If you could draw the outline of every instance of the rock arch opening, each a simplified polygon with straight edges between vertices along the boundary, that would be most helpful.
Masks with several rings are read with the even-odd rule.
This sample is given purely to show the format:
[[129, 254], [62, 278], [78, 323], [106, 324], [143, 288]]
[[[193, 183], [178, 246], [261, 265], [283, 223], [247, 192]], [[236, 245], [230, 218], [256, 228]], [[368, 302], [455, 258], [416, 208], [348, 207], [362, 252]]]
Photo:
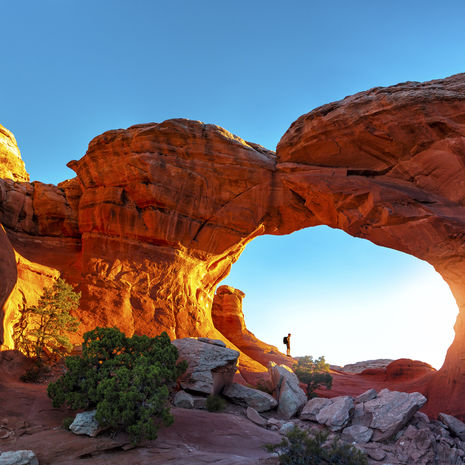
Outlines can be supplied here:
[[446, 353], [454, 337], [453, 327], [458, 309], [450, 289], [438, 273], [426, 262], [400, 252], [375, 245], [368, 241], [350, 236], [342, 231], [320, 226], [301, 230], [286, 236], [261, 236], [250, 243], [232, 268], [230, 275], [221, 283], [244, 291], [243, 309], [248, 329], [260, 339], [277, 347], [284, 352], [282, 338], [289, 330], [293, 335], [293, 355], [324, 355], [331, 364], [340, 365], [378, 358], [392, 359], [407, 358], [423, 361], [438, 369], [442, 366]]

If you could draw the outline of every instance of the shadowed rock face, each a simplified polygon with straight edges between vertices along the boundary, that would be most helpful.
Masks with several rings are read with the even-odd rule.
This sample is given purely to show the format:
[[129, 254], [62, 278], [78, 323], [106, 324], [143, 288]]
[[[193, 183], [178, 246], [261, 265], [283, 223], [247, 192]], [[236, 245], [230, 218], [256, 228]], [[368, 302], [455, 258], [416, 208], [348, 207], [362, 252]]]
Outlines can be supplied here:
[[[186, 120], [173, 120], [134, 126], [125, 130], [108, 131], [92, 140], [85, 157], [68, 165], [78, 173], [76, 178], [56, 186], [24, 182], [10, 174], [0, 181], [0, 219], [17, 254], [47, 270], [59, 270], [82, 291], [81, 332], [99, 325], [117, 325], [129, 334], [135, 332], [153, 335], [165, 329], [171, 337], [202, 336], [231, 340], [230, 347], [243, 347], [255, 360], [266, 361], [257, 355], [263, 349], [248, 332], [241, 341], [237, 329], [242, 325], [239, 314], [221, 317], [221, 305], [232, 310], [238, 297], [233, 291], [222, 293], [215, 317], [218, 327], [212, 321], [213, 293], [249, 241], [260, 234], [287, 234], [304, 227], [325, 224], [381, 245], [406, 252], [431, 263], [449, 284], [460, 308], [454, 340], [441, 371], [433, 375], [428, 394], [431, 412], [440, 410], [465, 416], [461, 400], [465, 394], [463, 361], [465, 357], [465, 285], [462, 278], [465, 274], [465, 74], [445, 79], [426, 83], [407, 83], [369, 90], [319, 108], [298, 119], [283, 136], [275, 154], [255, 144], [248, 143], [217, 126]], [[234, 323], [228, 329], [228, 317]]]

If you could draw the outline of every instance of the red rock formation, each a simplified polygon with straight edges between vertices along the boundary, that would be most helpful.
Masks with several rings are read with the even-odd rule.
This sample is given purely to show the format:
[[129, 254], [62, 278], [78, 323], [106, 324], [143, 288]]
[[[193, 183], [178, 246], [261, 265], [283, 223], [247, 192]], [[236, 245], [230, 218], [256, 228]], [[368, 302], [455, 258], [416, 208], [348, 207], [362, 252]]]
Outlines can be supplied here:
[[249, 144], [219, 127], [186, 120], [172, 120], [164, 123], [140, 125], [124, 130], [110, 131], [92, 140], [85, 157], [78, 162], [72, 162], [68, 165], [76, 171], [83, 193], [79, 202], [79, 226], [82, 243], [82, 267], [87, 275], [85, 285], [82, 289], [84, 297], [84, 319], [92, 324], [124, 324], [123, 329], [130, 333], [135, 331], [152, 335], [166, 329], [171, 337], [194, 335], [218, 336], [210, 317], [212, 297], [215, 287], [227, 274], [247, 242], [264, 230], [261, 221], [267, 210], [268, 203], [259, 204], [267, 194], [274, 166], [274, 154], [254, 144]]
[[29, 176], [25, 169], [25, 166], [20, 154], [15, 138], [12, 133], [2, 126], [0, 124], [0, 178], [9, 179], [20, 182], [25, 181], [29, 181]]
[[437, 372], [431, 365], [421, 361], [406, 359], [398, 359], [388, 365], [385, 370], [386, 376], [386, 380], [394, 380], [399, 381], [404, 380], [411, 381], [415, 379], [429, 376]]
[[[127, 130], [111, 131], [92, 140], [87, 155], [80, 161], [69, 164], [78, 172], [78, 178], [61, 184], [57, 187], [36, 183], [30, 184], [2, 181], [0, 216], [17, 251], [32, 262], [61, 271], [68, 280], [78, 285], [82, 293], [80, 313], [80, 333], [99, 325], [116, 325], [129, 334], [135, 332], [153, 335], [165, 330], [171, 337], [200, 336], [222, 337], [212, 324], [210, 313], [214, 290], [248, 242], [265, 228], [260, 223], [267, 212], [269, 187], [274, 166], [274, 154], [254, 144], [250, 144], [216, 126], [183, 120], [174, 120], [160, 124], [139, 125]], [[241, 366], [261, 372], [267, 369], [243, 354], [240, 360]]]
[[434, 376], [428, 391], [430, 412], [453, 410], [456, 415], [464, 415], [465, 384], [462, 380], [465, 370], [463, 363], [465, 356], [465, 283], [465, 208], [465, 74], [445, 79], [423, 83], [410, 82], [386, 88], [376, 88], [321, 107], [300, 118], [291, 126], [278, 145], [278, 169], [282, 174], [283, 183], [299, 196], [311, 215], [315, 216], [319, 223], [342, 229], [354, 236], [366, 238], [377, 244], [406, 252], [431, 263], [450, 286], [460, 310], [455, 328], [456, 336], [440, 372]]
[[265, 366], [271, 361], [281, 364], [292, 366], [294, 361], [283, 354], [274, 346], [265, 343], [256, 338], [254, 334], [247, 329], [244, 319], [242, 308], [242, 301], [245, 296], [243, 292], [230, 286], [223, 285], [218, 287], [213, 301], [212, 310], [212, 320], [215, 327], [226, 339], [230, 341], [243, 353]]
[[[17, 281], [17, 270], [14, 251], [4, 230], [3, 226], [0, 225], [0, 274], [1, 278], [0, 283], [0, 319], [2, 323], [5, 319], [5, 310], [4, 306], [12, 291]], [[3, 323], [0, 326], [0, 345], [3, 344], [4, 336]]]
[[[286, 234], [308, 226], [326, 224], [384, 246], [400, 250], [430, 262], [450, 285], [460, 309], [454, 342], [439, 373], [434, 375], [428, 389], [431, 412], [440, 410], [465, 416], [461, 400], [465, 394], [463, 361], [465, 357], [465, 208], [465, 74], [427, 83], [406, 83], [391, 87], [373, 89], [317, 109], [296, 121], [278, 144], [277, 156], [256, 144], [248, 143], [216, 126], [182, 119], [134, 126], [126, 130], [109, 131], [91, 141], [86, 155], [79, 161], [70, 163], [78, 178], [56, 186], [0, 180], [0, 219], [17, 254], [47, 270], [59, 270], [82, 291], [81, 332], [97, 325], [117, 325], [128, 333], [137, 332], [151, 335], [166, 329], [171, 337], [196, 336], [222, 337], [212, 322], [212, 302], [215, 289], [249, 241], [261, 234]], [[257, 359], [263, 348], [248, 332], [240, 339], [241, 317], [236, 313], [230, 330], [222, 328], [225, 333]]]
[[[74, 191], [65, 184], [66, 188], [38, 183], [15, 182], [9, 179], [0, 179], [0, 221], [6, 229], [11, 249], [8, 253], [15, 263], [15, 274], [10, 273], [14, 288], [10, 292], [9, 298], [3, 306], [2, 329], [0, 335], [0, 343], [12, 349], [11, 331], [12, 326], [21, 308], [36, 304], [45, 287], [50, 286], [54, 279], [62, 273], [67, 279], [76, 284], [81, 276], [79, 264], [80, 258], [80, 240], [77, 222], [76, 204], [72, 195]], [[9, 249], [5, 246], [5, 253]]]

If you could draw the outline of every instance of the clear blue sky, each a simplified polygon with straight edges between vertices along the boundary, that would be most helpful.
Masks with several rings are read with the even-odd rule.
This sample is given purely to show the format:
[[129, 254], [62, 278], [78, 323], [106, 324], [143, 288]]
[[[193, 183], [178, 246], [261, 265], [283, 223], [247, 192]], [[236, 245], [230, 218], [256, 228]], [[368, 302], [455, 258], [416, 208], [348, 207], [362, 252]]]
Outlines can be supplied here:
[[[0, 123], [14, 132], [32, 180], [56, 183], [74, 175], [64, 164], [84, 155], [89, 140], [105, 130], [176, 117], [185, 117], [218, 124], [246, 139], [274, 149], [282, 134], [297, 117], [317, 106], [374, 86], [388, 85], [407, 80], [429, 80], [465, 71], [465, 1], [399, 1], [246, 1], [224, 2], [212, 1], [82, 0], [1, 1], [2, 26], [0, 30], [2, 103], [0, 107]], [[282, 264], [292, 256], [292, 249], [307, 250], [303, 245], [322, 241], [324, 250], [343, 249], [342, 256], [347, 257], [350, 249], [363, 248], [368, 276], [380, 272], [379, 282], [387, 282], [395, 275], [412, 273], [411, 280], [429, 267], [408, 257], [350, 239], [340, 232], [314, 228], [286, 238], [263, 238], [256, 241], [236, 265], [242, 276], [251, 276], [242, 287], [251, 303], [254, 290], [262, 285], [253, 281], [252, 266], [244, 265], [254, 249], [266, 244], [266, 254], [272, 256], [274, 276], [282, 285], [282, 296], [298, 279]], [[355, 268], [346, 272], [341, 282], [334, 279], [347, 264], [335, 261], [327, 271], [325, 256], [316, 263], [313, 250], [308, 250], [303, 285], [335, 289], [348, 283], [356, 291], [344, 295], [343, 303], [358, 307], [380, 308], [383, 295], [368, 303], [359, 301], [365, 279]], [[323, 353], [337, 364], [360, 357], [361, 351], [351, 354], [347, 343], [344, 354], [333, 355], [329, 347], [312, 346], [310, 330], [307, 343], [301, 350], [316, 355]], [[399, 347], [400, 341], [391, 339], [391, 346], [370, 353], [371, 343], [365, 344], [363, 357], [389, 356], [393, 344]], [[266, 308], [246, 308], [246, 316], [258, 315], [262, 322], [273, 314], [268, 304]], [[314, 324], [315, 315], [310, 310], [298, 320], [301, 327]], [[339, 322], [332, 310], [320, 311], [329, 315], [328, 328]], [[398, 318], [391, 307], [387, 318], [393, 321]], [[297, 310], [286, 310], [287, 314], [300, 315]], [[274, 241], [287, 241], [292, 245], [284, 246]], [[300, 300], [291, 307], [297, 308], [304, 303]], [[282, 323], [273, 322], [281, 330]], [[270, 305], [279, 300], [271, 298]]]

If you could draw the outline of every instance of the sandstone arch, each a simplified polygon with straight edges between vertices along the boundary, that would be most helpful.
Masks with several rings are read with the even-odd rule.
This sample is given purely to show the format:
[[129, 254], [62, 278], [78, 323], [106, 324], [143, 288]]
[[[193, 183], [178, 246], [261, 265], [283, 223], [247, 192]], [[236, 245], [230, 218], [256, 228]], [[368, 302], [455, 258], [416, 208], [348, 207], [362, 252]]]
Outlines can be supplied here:
[[433, 410], [447, 409], [451, 404], [460, 410], [454, 413], [461, 415], [465, 413], [464, 407], [458, 407], [465, 392], [465, 386], [463, 382], [465, 346], [464, 307], [465, 303], [464, 211], [465, 152], [465, 74], [460, 74], [446, 79], [422, 83], [410, 82], [387, 88], [376, 88], [321, 107], [298, 119], [282, 138], [277, 148], [278, 168], [283, 174], [283, 183], [300, 196], [308, 209], [323, 224], [342, 229], [352, 235], [369, 239], [374, 243], [405, 252], [431, 263], [449, 285], [458, 304], [459, 312], [455, 327], [456, 337], [448, 351], [444, 365], [431, 384], [428, 392]]
[[[166, 329], [172, 338], [190, 335], [221, 336], [212, 323], [211, 310], [214, 291], [248, 242], [259, 234], [286, 234], [305, 227], [325, 224], [429, 261], [449, 284], [460, 309], [455, 329], [457, 333], [443, 367], [428, 388], [431, 412], [446, 411], [463, 416], [465, 341], [464, 305], [465, 237], [465, 74], [441, 80], [374, 89], [319, 108], [298, 119], [284, 135], [275, 153], [245, 141], [216, 126], [188, 120], [171, 120], [158, 124], [152, 123], [107, 132], [93, 139], [84, 158], [69, 164], [78, 177], [57, 187], [0, 180], [0, 220], [17, 252], [33, 262], [62, 271], [67, 278], [80, 286], [83, 296], [81, 312], [82, 330], [104, 324], [117, 324], [126, 331], [153, 334]], [[254, 366], [252, 358], [242, 357], [243, 365]]]

